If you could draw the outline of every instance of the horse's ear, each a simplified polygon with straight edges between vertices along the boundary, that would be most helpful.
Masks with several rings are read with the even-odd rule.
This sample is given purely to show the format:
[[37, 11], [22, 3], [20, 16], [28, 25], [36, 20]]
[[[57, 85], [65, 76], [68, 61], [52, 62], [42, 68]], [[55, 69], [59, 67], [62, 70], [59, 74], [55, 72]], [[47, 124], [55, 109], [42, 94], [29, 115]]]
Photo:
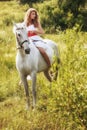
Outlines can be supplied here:
[[14, 35], [17, 27], [17, 24], [13, 22], [13, 31]]
[[13, 26], [17, 27], [17, 25], [14, 21], [13, 24]]

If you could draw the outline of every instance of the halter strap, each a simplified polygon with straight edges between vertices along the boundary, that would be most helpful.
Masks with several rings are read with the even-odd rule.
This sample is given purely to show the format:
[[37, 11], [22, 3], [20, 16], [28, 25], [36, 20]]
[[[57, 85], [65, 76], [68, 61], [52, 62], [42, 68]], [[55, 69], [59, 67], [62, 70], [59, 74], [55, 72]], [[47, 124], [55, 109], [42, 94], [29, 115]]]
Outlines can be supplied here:
[[22, 48], [22, 45], [26, 42], [28, 42], [28, 40], [24, 40], [23, 42], [20, 42], [18, 38], [17, 34], [16, 32], [16, 36], [17, 40], [21, 46]]
[[25, 40], [21, 43], [20, 44], [22, 45], [26, 42], [28, 42], [28, 40]]

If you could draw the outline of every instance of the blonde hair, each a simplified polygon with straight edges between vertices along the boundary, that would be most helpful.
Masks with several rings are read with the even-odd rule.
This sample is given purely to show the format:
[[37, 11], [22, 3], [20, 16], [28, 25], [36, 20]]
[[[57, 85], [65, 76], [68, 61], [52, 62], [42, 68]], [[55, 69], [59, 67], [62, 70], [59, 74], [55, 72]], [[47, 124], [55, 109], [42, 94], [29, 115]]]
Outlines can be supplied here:
[[[28, 9], [28, 10], [25, 15], [24, 21], [27, 27], [28, 26], [31, 24], [34, 24], [35, 27], [38, 27], [39, 22], [38, 21], [38, 13], [36, 9], [32, 8]], [[34, 20], [31, 19], [30, 16], [32, 12], [35, 12], [36, 16]]]

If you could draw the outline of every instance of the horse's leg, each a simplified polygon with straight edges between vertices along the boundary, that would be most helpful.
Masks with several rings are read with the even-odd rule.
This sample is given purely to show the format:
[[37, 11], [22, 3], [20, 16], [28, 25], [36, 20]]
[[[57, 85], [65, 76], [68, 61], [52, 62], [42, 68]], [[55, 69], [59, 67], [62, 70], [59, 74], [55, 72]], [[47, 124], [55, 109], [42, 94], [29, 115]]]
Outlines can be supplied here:
[[30, 102], [28, 89], [28, 83], [26, 77], [26, 76], [21, 75], [21, 80], [24, 86], [26, 96], [27, 104], [27, 108], [28, 110], [30, 106]]
[[32, 88], [33, 100], [33, 108], [35, 108], [36, 102], [36, 72], [32, 72], [31, 76], [32, 80]]
[[52, 80], [50, 75], [47, 69], [46, 71], [45, 69], [44, 73], [45, 77], [51, 82], [52, 82]]

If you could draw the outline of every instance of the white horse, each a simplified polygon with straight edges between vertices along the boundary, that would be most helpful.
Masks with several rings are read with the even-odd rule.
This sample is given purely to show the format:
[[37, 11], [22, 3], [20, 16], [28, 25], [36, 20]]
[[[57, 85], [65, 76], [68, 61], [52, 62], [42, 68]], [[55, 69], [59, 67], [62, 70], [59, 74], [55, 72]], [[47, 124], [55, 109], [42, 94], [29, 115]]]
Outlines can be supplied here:
[[[42, 72], [43, 71], [45, 76], [46, 76], [47, 79], [51, 82], [52, 80], [48, 70], [49, 70], [49, 68], [43, 57], [35, 45], [29, 41], [29, 37], [28, 39], [26, 28], [23, 25], [19, 24], [15, 24], [13, 28], [13, 32], [15, 33], [16, 39], [16, 45], [18, 50], [16, 58], [16, 66], [20, 76], [22, 82], [24, 86], [26, 95], [27, 105], [28, 109], [30, 107], [30, 103], [28, 87], [27, 76], [30, 75], [32, 79], [32, 85], [33, 101], [33, 106], [35, 109], [36, 101], [36, 77], [38, 72]], [[57, 62], [59, 61], [59, 57], [57, 48], [56, 44], [49, 40], [44, 40], [47, 41], [47, 42], [48, 45], [46, 45], [47, 49], [45, 50], [49, 58], [51, 65], [53, 64], [54, 60], [54, 52], [57, 58]], [[55, 79], [57, 79], [58, 71], [58, 67], [56, 67], [56, 74]], [[45, 47], [45, 44], [44, 45]]]

